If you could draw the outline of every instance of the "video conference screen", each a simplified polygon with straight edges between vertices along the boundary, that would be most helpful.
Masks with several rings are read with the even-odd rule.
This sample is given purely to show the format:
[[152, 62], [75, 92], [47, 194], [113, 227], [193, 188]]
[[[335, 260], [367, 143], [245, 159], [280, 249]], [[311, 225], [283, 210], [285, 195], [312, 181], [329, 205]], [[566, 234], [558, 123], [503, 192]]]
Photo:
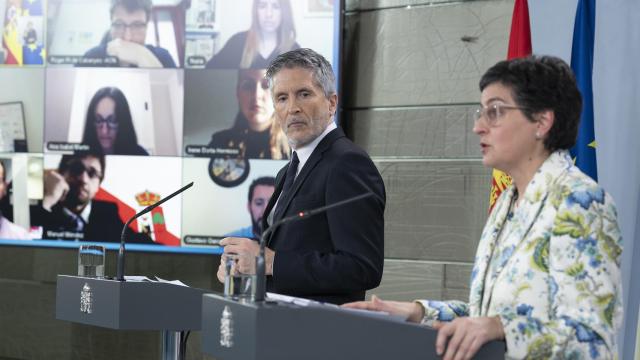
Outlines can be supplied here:
[[193, 181], [192, 188], [132, 222], [126, 241], [143, 250], [193, 252], [218, 252], [218, 241], [226, 236], [261, 237], [261, 217], [275, 186], [276, 173], [289, 159], [290, 149], [280, 129], [274, 124], [272, 96], [264, 78], [266, 66], [279, 54], [302, 46], [314, 49], [337, 66], [339, 57], [340, 0], [0, 0], [0, 27], [3, 31], [0, 57], [0, 243], [71, 247], [78, 242], [118, 243], [124, 224], [131, 216]]

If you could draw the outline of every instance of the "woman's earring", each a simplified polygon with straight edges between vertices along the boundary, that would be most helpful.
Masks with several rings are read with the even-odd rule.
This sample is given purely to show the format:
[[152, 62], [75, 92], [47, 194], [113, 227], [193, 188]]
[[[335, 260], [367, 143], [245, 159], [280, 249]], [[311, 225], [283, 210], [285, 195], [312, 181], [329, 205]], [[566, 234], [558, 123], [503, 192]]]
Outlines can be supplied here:
[[541, 138], [541, 136], [539, 132], [536, 132], [535, 134], [535, 138], [538, 140], [542, 139]]

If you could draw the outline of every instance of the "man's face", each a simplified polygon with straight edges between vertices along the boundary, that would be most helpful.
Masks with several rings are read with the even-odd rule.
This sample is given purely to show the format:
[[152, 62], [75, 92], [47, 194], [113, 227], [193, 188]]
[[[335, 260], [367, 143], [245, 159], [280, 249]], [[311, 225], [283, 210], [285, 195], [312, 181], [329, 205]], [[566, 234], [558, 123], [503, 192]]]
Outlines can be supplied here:
[[274, 191], [274, 186], [264, 185], [258, 185], [254, 187], [252, 200], [248, 204], [248, 209], [251, 215], [252, 223], [254, 226], [261, 223], [264, 212], [267, 204]]
[[120, 39], [144, 45], [146, 37], [147, 23], [148, 20], [145, 11], [141, 9], [130, 12], [122, 6], [116, 6], [112, 14], [111, 37], [113, 39]]
[[69, 191], [66, 197], [65, 202], [72, 206], [86, 205], [94, 198], [100, 186], [102, 174], [102, 168], [98, 159], [92, 156], [88, 156], [83, 158], [77, 158], [70, 161], [68, 165], [68, 169], [62, 174], [69, 187]]
[[300, 67], [296, 68], [284, 68], [273, 77], [273, 86], [275, 109], [276, 116], [278, 123], [286, 135], [292, 148], [296, 149], [308, 144], [320, 135], [332, 120], [337, 106], [337, 95], [333, 94], [327, 98], [322, 90], [314, 81], [312, 71]]
[[271, 124], [271, 117], [273, 110], [273, 105], [267, 81], [264, 77], [266, 70], [239, 70], [237, 90], [237, 96], [241, 112], [248, 121], [250, 129], [257, 131], [262, 131], [267, 129]]

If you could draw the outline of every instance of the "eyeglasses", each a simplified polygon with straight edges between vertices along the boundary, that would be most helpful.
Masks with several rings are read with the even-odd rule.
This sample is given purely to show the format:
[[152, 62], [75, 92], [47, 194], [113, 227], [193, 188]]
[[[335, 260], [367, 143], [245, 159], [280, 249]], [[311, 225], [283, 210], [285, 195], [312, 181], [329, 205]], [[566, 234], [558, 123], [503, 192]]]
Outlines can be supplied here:
[[121, 34], [125, 32], [127, 28], [133, 33], [141, 33], [146, 31], [147, 26], [147, 22], [136, 21], [130, 24], [126, 24], [125, 22], [121, 21], [116, 21], [111, 24], [112, 31], [116, 33]]
[[245, 79], [240, 81], [239, 86], [239, 90], [247, 92], [254, 91], [256, 90], [256, 86], [259, 85], [262, 90], [268, 90], [269, 88], [268, 80], [263, 78], [264, 79], [257, 80], [257, 81], [253, 79]]
[[119, 125], [119, 123], [117, 119], [116, 119], [114, 115], [110, 115], [105, 118], [98, 114], [96, 114], [95, 117], [94, 122], [96, 127], [98, 127], [104, 124], [110, 129], [117, 129]]
[[80, 176], [86, 172], [90, 179], [97, 179], [102, 178], [102, 174], [96, 169], [92, 167], [86, 167], [80, 160], [76, 160], [69, 163], [68, 167], [68, 171], [71, 176], [76, 177]]
[[487, 121], [487, 125], [492, 127], [496, 125], [499, 118], [503, 117], [507, 110], [512, 110], [516, 109], [521, 110], [525, 110], [528, 108], [509, 105], [499, 103], [495, 103], [485, 107], [481, 106], [475, 111], [474, 116], [474, 121], [477, 123], [480, 119], [484, 117]]

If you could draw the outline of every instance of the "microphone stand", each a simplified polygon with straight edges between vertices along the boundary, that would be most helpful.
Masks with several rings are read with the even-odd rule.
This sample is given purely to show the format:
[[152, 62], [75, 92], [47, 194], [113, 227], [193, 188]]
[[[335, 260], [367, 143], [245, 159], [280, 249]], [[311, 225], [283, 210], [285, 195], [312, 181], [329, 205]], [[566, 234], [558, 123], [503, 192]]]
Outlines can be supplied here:
[[255, 293], [254, 302], [264, 301], [266, 297], [266, 274], [265, 251], [267, 236], [271, 236], [274, 231], [282, 224], [298, 220], [302, 220], [314, 215], [322, 213], [330, 209], [342, 206], [352, 202], [360, 200], [374, 195], [371, 191], [331, 204], [314, 209], [301, 211], [293, 215], [282, 218], [274, 223], [264, 232], [260, 238], [260, 244], [259, 253], [256, 259], [256, 276]]
[[126, 232], [129, 226], [134, 220], [143, 215], [151, 211], [160, 205], [165, 202], [189, 188], [193, 185], [193, 181], [185, 186], [171, 194], [165, 198], [159, 201], [154, 204], [147, 207], [140, 211], [127, 221], [122, 230], [117, 262], [117, 266], [116, 281], [125, 281], [124, 277], [125, 257], [125, 244]]

